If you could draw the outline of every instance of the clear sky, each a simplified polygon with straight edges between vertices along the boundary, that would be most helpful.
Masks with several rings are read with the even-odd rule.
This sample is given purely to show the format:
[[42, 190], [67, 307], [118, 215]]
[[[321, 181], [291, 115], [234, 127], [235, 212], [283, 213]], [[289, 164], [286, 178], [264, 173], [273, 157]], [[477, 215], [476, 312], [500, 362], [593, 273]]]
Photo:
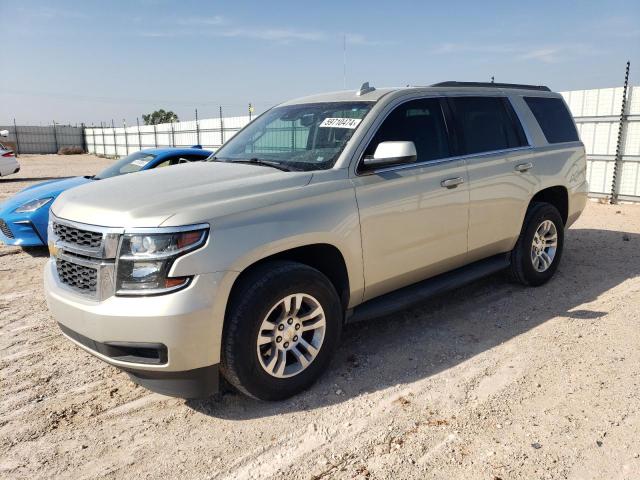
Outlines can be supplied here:
[[488, 81], [493, 74], [496, 81], [545, 84], [556, 90], [621, 86], [625, 61], [631, 60], [631, 82], [640, 85], [640, 1], [609, 0], [600, 2], [548, 0], [532, 2], [510, 1], [332, 1], [186, 1], [152, 0], [103, 1], [85, 0], [0, 0], [2, 67], [0, 73], [0, 125], [16, 119], [21, 124], [95, 122], [135, 123], [136, 118], [157, 108], [173, 109], [183, 120], [193, 119], [196, 107], [201, 118], [216, 116], [221, 104], [225, 115], [246, 114], [248, 101], [254, 103], [257, 112], [288, 98], [343, 88], [343, 39], [346, 34], [346, 86], [352, 90], [368, 79], [374, 86], [423, 85], [445, 80]]

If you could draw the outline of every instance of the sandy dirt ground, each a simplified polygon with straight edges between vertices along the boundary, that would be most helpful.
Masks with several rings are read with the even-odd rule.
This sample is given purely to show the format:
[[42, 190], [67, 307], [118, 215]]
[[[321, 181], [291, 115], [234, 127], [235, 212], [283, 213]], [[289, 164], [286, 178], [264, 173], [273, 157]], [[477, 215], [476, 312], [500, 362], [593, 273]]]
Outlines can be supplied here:
[[[126, 375], [92, 357], [62, 338], [44, 302], [41, 276], [47, 253], [0, 246], [0, 478], [164, 478], [423, 479], [640, 479], [640, 205], [609, 206], [590, 202], [581, 219], [568, 231], [564, 256], [556, 277], [544, 287], [529, 289], [508, 283], [502, 275], [493, 276], [398, 315], [347, 328], [333, 365], [312, 389], [288, 401], [263, 404], [228, 390], [206, 401], [186, 401], [156, 395], [132, 384]], [[110, 162], [92, 157], [23, 156], [20, 174], [0, 180], [0, 201], [28, 184], [52, 177], [95, 173]]]

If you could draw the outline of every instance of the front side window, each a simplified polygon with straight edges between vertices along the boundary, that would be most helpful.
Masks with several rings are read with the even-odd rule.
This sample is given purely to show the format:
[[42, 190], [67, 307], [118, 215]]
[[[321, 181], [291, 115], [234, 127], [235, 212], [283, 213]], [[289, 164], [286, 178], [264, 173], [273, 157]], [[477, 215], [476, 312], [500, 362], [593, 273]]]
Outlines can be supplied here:
[[565, 104], [560, 98], [537, 97], [524, 97], [525, 101], [531, 110], [542, 130], [548, 142], [552, 144], [556, 143], [571, 142], [579, 140], [578, 134], [575, 125]]
[[135, 152], [121, 159], [95, 176], [96, 179], [104, 179], [128, 173], [136, 172], [144, 168], [157, 157], [155, 155], [139, 151], [140, 152]]
[[497, 97], [454, 97], [450, 99], [460, 135], [461, 147], [464, 154], [470, 154], [494, 151], [519, 147], [527, 144], [522, 128], [511, 106], [505, 98]]
[[318, 170], [331, 168], [365, 116], [373, 106], [373, 102], [333, 102], [295, 105], [276, 107], [259, 117], [220, 148], [210, 159], [217, 161], [260, 161], [277, 165], [282, 168], [293, 170]]
[[373, 156], [378, 144], [385, 141], [412, 141], [416, 147], [417, 157], [417, 162], [421, 162], [448, 157], [450, 152], [446, 126], [439, 99], [420, 99], [409, 101], [395, 108], [384, 121], [365, 150], [365, 156]]

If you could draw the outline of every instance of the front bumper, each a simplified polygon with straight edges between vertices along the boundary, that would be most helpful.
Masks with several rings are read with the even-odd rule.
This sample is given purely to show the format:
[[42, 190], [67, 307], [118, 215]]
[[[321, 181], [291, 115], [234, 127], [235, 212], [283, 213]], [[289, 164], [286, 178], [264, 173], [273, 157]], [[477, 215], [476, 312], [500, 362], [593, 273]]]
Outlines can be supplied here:
[[150, 389], [164, 394], [189, 398], [209, 395], [217, 386], [217, 366], [220, 360], [220, 345], [227, 294], [226, 288], [228, 276], [225, 272], [197, 275], [187, 288], [167, 295], [144, 297], [122, 297], [112, 296], [102, 301], [93, 301], [67, 289], [58, 279], [54, 260], [50, 259], [45, 268], [44, 280], [47, 302], [53, 316], [60, 325], [65, 336], [82, 348], [106, 362], [128, 372], [134, 381]]
[[22, 218], [14, 218], [14, 216], [8, 216], [0, 220], [5, 224], [0, 226], [0, 242], [9, 245], [21, 246], [25, 247], [34, 246], [46, 246], [46, 226], [38, 225], [28, 219]]

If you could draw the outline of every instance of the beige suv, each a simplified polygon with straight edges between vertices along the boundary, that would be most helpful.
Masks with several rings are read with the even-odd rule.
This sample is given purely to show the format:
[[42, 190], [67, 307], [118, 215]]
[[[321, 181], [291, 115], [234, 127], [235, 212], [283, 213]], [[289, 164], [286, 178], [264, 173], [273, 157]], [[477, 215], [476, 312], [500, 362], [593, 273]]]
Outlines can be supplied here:
[[565, 229], [577, 219], [585, 205], [587, 192], [585, 151], [562, 97], [538, 86], [447, 82], [427, 87], [376, 89], [364, 84], [359, 91], [324, 94], [286, 102], [264, 113], [232, 138], [207, 162], [108, 179], [67, 191], [53, 203], [49, 233], [51, 257], [44, 274], [48, 305], [64, 334], [76, 344], [106, 362], [127, 371], [134, 381], [161, 393], [185, 397], [203, 397], [217, 390], [219, 373], [239, 390], [258, 399], [281, 400], [310, 386], [327, 367], [346, 323], [396, 312], [432, 295], [505, 268], [516, 281], [536, 287], [550, 279], [560, 263]]

